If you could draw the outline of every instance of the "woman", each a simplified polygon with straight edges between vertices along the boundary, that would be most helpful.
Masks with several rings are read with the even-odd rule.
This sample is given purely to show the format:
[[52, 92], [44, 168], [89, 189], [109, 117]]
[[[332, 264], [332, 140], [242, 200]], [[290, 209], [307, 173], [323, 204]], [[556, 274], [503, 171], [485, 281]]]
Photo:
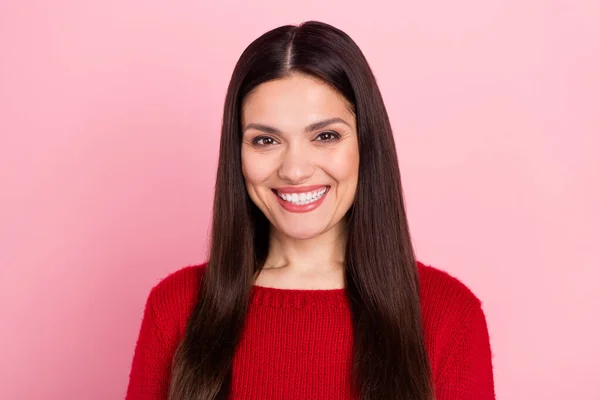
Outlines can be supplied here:
[[485, 400], [494, 398], [490, 344], [485, 319], [479, 299], [459, 281], [438, 269], [416, 262], [409, 234], [394, 140], [384, 104], [374, 77], [359, 47], [343, 32], [325, 23], [307, 22], [298, 26], [283, 26], [263, 34], [243, 52], [233, 72], [225, 102], [208, 263], [177, 270], [151, 289], [134, 355], [126, 399], [208, 400], [213, 399], [406, 399], [423, 400], [470, 399]]

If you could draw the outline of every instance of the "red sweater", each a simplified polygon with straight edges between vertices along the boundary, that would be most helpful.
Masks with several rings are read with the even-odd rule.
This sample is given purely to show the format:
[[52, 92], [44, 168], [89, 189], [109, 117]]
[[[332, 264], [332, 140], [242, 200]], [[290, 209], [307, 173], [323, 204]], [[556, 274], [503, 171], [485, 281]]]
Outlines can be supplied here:
[[[249, 400], [314, 399], [349, 400], [351, 361], [353, 340], [350, 308], [344, 289], [314, 290], [281, 289], [253, 286], [246, 325], [234, 358], [230, 399]], [[479, 299], [463, 284], [443, 271], [418, 263], [421, 282], [421, 299], [427, 350], [431, 364], [437, 400], [490, 400], [495, 398], [489, 337], [485, 318]], [[204, 265], [181, 268], [162, 280], [150, 291], [133, 357], [126, 400], [166, 400], [170, 378], [170, 364], [176, 347], [182, 336], [197, 295], [199, 276], [206, 269]]]

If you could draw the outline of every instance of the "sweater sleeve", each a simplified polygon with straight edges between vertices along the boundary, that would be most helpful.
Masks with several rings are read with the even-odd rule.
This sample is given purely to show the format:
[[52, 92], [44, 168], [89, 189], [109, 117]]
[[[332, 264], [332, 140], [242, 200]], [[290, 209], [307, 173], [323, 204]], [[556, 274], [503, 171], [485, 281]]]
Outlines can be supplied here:
[[172, 324], [167, 323], [164, 313], [159, 312], [161, 304], [156, 286], [150, 293], [147, 300], [134, 352], [126, 395], [126, 400], [166, 400], [168, 396], [172, 357], [177, 344], [172, 329]]
[[436, 389], [436, 400], [495, 400], [492, 364], [492, 357], [488, 330], [486, 320], [480, 303], [469, 310], [453, 338], [453, 342], [450, 346], [451, 350], [447, 359], [443, 366], [440, 379]]

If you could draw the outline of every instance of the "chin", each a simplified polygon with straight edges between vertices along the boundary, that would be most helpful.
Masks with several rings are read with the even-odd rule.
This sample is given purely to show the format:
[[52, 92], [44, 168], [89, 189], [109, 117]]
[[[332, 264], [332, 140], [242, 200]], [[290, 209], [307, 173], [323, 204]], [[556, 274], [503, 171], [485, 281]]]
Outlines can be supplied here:
[[291, 238], [302, 240], [310, 239], [318, 236], [323, 233], [323, 229], [304, 229], [300, 230], [296, 229], [284, 229], [280, 232]]

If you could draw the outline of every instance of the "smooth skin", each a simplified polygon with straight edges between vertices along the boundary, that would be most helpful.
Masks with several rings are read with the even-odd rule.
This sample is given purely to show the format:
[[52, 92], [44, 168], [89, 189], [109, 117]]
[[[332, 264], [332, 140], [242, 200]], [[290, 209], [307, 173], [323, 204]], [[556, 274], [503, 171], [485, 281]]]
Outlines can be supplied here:
[[[262, 271], [255, 281], [255, 285], [287, 289], [335, 289], [344, 287], [343, 270], [347, 226], [346, 215], [354, 200], [358, 180], [359, 154], [356, 120], [351, 106], [339, 92], [329, 85], [313, 77], [298, 72], [286, 77], [260, 84], [246, 97], [241, 110], [243, 137], [241, 158], [245, 185], [251, 199], [271, 223], [269, 253]], [[331, 187], [322, 204], [311, 212], [297, 213], [284, 210], [272, 190], [282, 186], [327, 185]], [[306, 129], [321, 121], [332, 121], [315, 129]]]

